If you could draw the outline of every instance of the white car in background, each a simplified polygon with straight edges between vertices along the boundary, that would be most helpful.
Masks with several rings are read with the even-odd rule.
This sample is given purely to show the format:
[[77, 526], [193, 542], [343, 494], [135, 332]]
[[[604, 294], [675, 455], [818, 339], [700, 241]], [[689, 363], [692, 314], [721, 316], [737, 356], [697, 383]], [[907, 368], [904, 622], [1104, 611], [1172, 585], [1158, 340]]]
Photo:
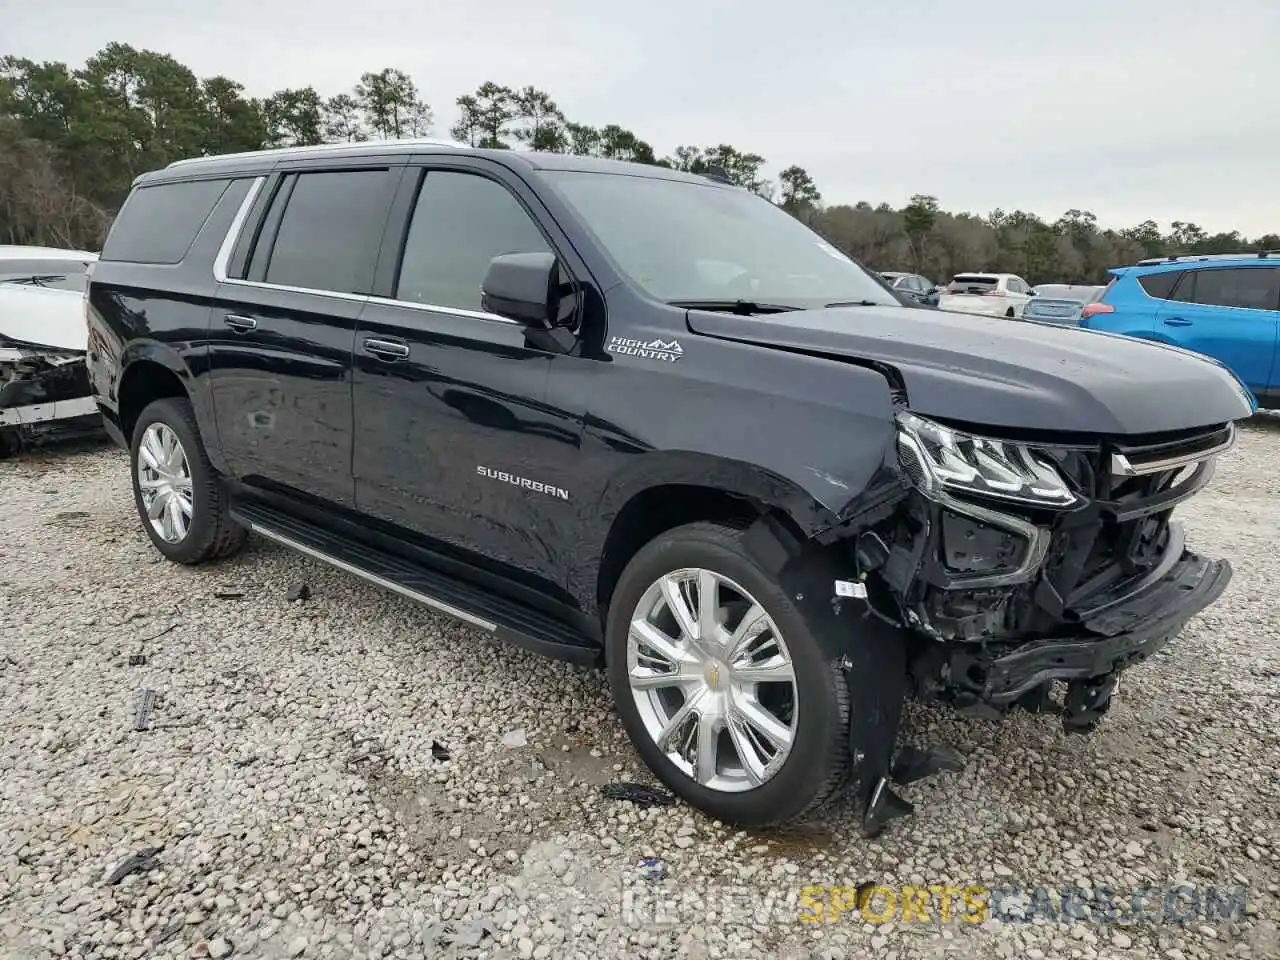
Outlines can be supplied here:
[[85, 357], [88, 348], [84, 301], [88, 271], [98, 254], [86, 251], [24, 246], [0, 246], [0, 456], [14, 452], [40, 436], [97, 433], [101, 428], [101, 418], [89, 386]]
[[940, 310], [1010, 318], [1020, 318], [1033, 293], [1032, 287], [1019, 276], [1005, 273], [963, 273], [955, 275], [945, 288], [939, 299], [938, 307]]

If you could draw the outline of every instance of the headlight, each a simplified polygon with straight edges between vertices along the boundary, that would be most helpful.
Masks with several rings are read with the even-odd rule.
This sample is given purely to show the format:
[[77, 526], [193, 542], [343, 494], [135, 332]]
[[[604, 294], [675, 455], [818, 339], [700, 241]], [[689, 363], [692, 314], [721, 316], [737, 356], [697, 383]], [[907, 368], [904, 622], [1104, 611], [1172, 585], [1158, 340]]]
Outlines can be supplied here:
[[967, 434], [904, 411], [897, 415], [899, 457], [910, 478], [926, 494], [944, 489], [1038, 506], [1065, 507], [1077, 502], [1077, 498], [1056, 468], [1036, 455], [1024, 444]]

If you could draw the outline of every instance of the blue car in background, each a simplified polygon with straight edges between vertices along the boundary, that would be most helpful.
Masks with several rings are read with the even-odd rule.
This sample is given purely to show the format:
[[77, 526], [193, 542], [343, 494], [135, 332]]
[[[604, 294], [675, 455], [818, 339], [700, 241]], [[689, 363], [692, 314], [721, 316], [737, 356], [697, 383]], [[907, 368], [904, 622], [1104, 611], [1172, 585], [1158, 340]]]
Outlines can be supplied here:
[[1106, 288], [1100, 285], [1041, 284], [1032, 289], [1033, 297], [1024, 307], [1022, 319], [1069, 325], [1078, 325], [1085, 306], [1095, 301]]
[[1144, 260], [1133, 266], [1110, 269], [1112, 278], [1101, 296], [1083, 309], [1080, 327], [1164, 342], [1206, 355], [1229, 367], [1254, 395], [1257, 407], [1280, 410], [1280, 251], [1226, 255], [1195, 255]]

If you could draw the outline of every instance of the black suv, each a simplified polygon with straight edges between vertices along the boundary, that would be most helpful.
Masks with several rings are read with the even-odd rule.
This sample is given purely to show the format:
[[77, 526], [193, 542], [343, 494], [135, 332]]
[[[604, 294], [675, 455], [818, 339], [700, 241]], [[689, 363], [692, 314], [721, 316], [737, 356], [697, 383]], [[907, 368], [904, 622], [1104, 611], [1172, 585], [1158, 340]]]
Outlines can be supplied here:
[[894, 750], [903, 699], [928, 696], [986, 712], [1039, 700], [1061, 680], [1064, 722], [1087, 729], [1106, 711], [1118, 671], [1156, 649], [1224, 590], [1231, 567], [1187, 551], [1172, 508], [1203, 487], [1253, 403], [1226, 368], [1176, 349], [1086, 331], [908, 309], [875, 277], [769, 201], [706, 177], [620, 162], [404, 141], [279, 150], [181, 161], [138, 178], [92, 271], [88, 303], [90, 378], [109, 431], [131, 454], [136, 504], [145, 531], [164, 556], [188, 565], [231, 554], [252, 530], [535, 651], [606, 669], [622, 722], [651, 771], [692, 804], [729, 823], [779, 825], [851, 790], [872, 833], [903, 804], [891, 787], [950, 760], [945, 752]]

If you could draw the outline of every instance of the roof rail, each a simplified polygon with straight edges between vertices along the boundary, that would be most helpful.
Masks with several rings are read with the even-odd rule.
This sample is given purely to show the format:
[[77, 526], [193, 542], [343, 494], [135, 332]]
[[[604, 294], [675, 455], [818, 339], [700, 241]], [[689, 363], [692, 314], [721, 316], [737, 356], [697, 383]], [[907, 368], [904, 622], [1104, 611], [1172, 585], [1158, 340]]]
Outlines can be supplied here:
[[171, 162], [166, 169], [215, 160], [260, 157], [277, 157], [285, 159], [297, 156], [305, 157], [314, 153], [339, 153], [349, 150], [366, 150], [388, 145], [396, 145], [408, 147], [423, 146], [441, 146], [455, 148], [465, 148], [464, 144], [455, 141], [435, 138], [405, 138], [358, 141], [275, 148], [186, 158]]
[[1274, 250], [1265, 250], [1225, 254], [1197, 254], [1175, 255], [1143, 259], [1138, 261], [1138, 265], [1154, 265], [1192, 261], [1240, 260], [1249, 258], [1266, 259], [1270, 257], [1280, 256], [1280, 251]]

